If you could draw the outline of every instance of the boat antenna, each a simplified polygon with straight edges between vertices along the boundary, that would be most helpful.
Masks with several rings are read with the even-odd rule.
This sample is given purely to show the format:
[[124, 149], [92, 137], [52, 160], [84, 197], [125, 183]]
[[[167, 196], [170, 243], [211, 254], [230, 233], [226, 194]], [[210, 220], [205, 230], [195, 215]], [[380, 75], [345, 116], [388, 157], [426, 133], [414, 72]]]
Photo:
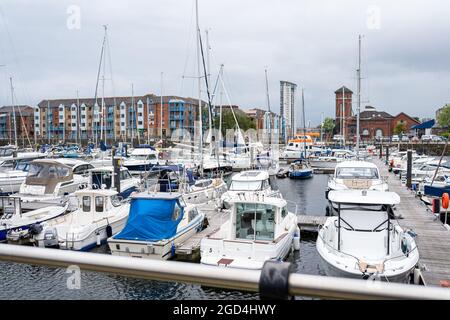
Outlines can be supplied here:
[[306, 152], [306, 130], [305, 113], [304, 96], [304, 91], [303, 87], [301, 91], [302, 99], [302, 106], [303, 124], [303, 132], [304, 138], [303, 136], [304, 144], [304, 154], [305, 160], [307, 155]]

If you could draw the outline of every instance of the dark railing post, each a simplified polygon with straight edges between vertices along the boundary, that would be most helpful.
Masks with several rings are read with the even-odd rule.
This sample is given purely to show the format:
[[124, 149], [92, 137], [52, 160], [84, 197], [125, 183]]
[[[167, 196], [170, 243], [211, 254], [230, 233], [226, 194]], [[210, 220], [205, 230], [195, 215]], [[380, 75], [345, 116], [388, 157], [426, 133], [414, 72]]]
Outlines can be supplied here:
[[382, 159], [382, 144], [380, 144], [379, 149], [379, 158]]
[[120, 164], [121, 158], [116, 156], [114, 148], [113, 148], [112, 152], [113, 166], [114, 184], [114, 186], [118, 194], [120, 194], [121, 190], [120, 185]]
[[385, 164], [388, 165], [389, 163], [389, 146], [386, 146], [386, 153], [385, 151], [386, 155], [385, 154], [386, 158]]
[[407, 153], [407, 165], [406, 180], [406, 184], [407, 188], [411, 188], [412, 184], [411, 177], [412, 179], [412, 150], [408, 150]]

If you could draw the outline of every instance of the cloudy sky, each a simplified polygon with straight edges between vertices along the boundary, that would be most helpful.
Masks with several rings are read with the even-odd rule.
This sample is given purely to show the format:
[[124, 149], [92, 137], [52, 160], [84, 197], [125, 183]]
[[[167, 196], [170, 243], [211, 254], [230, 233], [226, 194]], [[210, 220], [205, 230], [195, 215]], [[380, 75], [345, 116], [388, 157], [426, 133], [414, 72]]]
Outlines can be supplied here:
[[[270, 97], [272, 110], [279, 111], [279, 80], [293, 81], [305, 89], [306, 119], [314, 125], [319, 123], [322, 116], [334, 116], [334, 90], [344, 84], [356, 93], [357, 40], [359, 34], [363, 34], [362, 58], [362, 105], [369, 104], [393, 114], [404, 111], [414, 116], [432, 117], [435, 110], [450, 101], [450, 25], [448, 1], [424, 1], [302, 0], [200, 0], [200, 27], [203, 33], [208, 28], [211, 48], [210, 59], [212, 78], [216, 77], [220, 65], [224, 63], [224, 79], [231, 102], [245, 109], [256, 107], [266, 108], [264, 69], [268, 68]], [[110, 56], [106, 64], [105, 95], [130, 95], [133, 82], [135, 95], [150, 93], [160, 94], [160, 78], [163, 71], [164, 94], [196, 97], [196, 69], [194, 0], [57, 0], [2, 0], [0, 7], [0, 65], [0, 104], [10, 104], [9, 77], [13, 77], [17, 103], [34, 105], [44, 98], [74, 98], [78, 89], [81, 97], [90, 97], [94, 95], [104, 24], [108, 25]], [[301, 106], [297, 103], [298, 114]]]

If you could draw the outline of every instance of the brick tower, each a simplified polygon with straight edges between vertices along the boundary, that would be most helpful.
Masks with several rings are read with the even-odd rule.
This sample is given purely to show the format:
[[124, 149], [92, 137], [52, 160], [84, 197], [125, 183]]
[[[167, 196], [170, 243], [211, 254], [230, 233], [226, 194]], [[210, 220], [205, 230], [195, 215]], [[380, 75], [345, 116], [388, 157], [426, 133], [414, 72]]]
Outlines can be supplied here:
[[[341, 124], [343, 120], [342, 115], [343, 117], [343, 109], [345, 112], [344, 117], [346, 122], [352, 115], [352, 98], [353, 92], [345, 86], [343, 86], [336, 90], [335, 93], [336, 104], [335, 105], [335, 132], [339, 134], [341, 133]], [[345, 101], [345, 110], [342, 106]], [[348, 133], [346, 131], [346, 136]]]

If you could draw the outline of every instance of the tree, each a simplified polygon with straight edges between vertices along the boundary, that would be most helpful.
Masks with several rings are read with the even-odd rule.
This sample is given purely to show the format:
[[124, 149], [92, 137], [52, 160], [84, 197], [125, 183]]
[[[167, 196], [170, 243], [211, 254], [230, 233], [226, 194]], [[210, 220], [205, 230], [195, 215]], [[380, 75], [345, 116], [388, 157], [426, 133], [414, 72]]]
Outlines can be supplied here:
[[[232, 113], [230, 110], [226, 110], [222, 112], [222, 133], [225, 137], [226, 131], [228, 129], [234, 129], [236, 128], [236, 124]], [[240, 113], [235, 112], [235, 115], [238, 123], [241, 130], [245, 131], [249, 129], [256, 129], [256, 124], [248, 116], [239, 114]], [[214, 126], [217, 130], [219, 127], [219, 116], [216, 116], [214, 120]]]
[[323, 129], [325, 133], [332, 133], [335, 127], [335, 122], [333, 118], [328, 117], [324, 119], [323, 125]]
[[450, 128], [450, 104], [448, 104], [442, 108], [438, 115], [437, 120], [440, 127], [445, 128]]
[[394, 128], [394, 134], [398, 135], [400, 134], [404, 134], [407, 130], [406, 126], [404, 122], [401, 122], [399, 121]]

